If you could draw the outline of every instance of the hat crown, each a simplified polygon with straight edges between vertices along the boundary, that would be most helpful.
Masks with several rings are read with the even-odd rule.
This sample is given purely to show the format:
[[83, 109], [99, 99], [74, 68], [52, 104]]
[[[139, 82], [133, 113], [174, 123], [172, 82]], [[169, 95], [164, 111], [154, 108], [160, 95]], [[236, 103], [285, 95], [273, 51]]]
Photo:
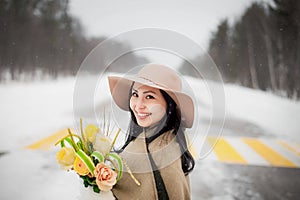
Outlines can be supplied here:
[[182, 89], [182, 83], [180, 78], [175, 71], [170, 68], [163, 65], [153, 64], [149, 64], [145, 66], [138, 72], [137, 77], [140, 78], [144, 79], [152, 83], [161, 87], [175, 91], [181, 91]]

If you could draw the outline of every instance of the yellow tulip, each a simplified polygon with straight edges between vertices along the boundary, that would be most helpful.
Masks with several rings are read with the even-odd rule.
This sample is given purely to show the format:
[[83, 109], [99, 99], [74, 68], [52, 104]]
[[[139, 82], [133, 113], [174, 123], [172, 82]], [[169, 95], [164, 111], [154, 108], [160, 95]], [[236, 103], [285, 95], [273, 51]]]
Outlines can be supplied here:
[[99, 132], [99, 128], [95, 125], [94, 124], [90, 124], [85, 128], [84, 135], [85, 133], [85, 137], [87, 140], [88, 141], [92, 143], [94, 143], [96, 138], [96, 134]]
[[56, 157], [57, 161], [61, 166], [63, 169], [67, 170], [72, 168], [75, 160], [75, 153], [73, 149], [74, 148], [65, 147], [63, 147], [57, 152]]
[[78, 157], [76, 155], [76, 158], [74, 164], [74, 171], [76, 171], [79, 175], [83, 176], [89, 174], [89, 171], [87, 167], [83, 161]]

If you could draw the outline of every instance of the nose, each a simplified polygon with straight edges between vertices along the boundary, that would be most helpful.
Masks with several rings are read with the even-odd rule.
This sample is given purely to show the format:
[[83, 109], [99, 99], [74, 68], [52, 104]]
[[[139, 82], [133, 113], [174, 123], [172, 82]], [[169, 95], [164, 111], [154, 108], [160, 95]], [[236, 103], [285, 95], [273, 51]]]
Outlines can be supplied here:
[[138, 98], [136, 102], [136, 107], [135, 105], [136, 109], [137, 110], [144, 109], [146, 107], [145, 104], [144, 100], [142, 98]]

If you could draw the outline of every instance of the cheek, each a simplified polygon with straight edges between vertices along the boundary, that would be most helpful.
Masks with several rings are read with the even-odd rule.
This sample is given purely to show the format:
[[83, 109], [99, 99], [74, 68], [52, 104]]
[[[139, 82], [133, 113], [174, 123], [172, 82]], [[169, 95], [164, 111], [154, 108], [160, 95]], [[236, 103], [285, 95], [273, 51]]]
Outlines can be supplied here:
[[134, 100], [131, 98], [130, 99], [130, 103], [129, 101], [130, 104], [129, 105], [132, 110], [133, 110], [133, 108], [135, 104]]
[[153, 105], [149, 108], [150, 112], [156, 116], [157, 117], [163, 117], [165, 115], [166, 111], [166, 107], [162, 106], [164, 105], [158, 104], [154, 104], [156, 105]]

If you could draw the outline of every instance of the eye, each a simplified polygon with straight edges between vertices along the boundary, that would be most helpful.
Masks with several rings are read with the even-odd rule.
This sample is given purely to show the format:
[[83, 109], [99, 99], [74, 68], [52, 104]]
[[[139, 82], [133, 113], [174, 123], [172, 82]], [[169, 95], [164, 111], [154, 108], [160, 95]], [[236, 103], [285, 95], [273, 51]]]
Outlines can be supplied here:
[[134, 97], [138, 97], [138, 94], [136, 92], [132, 92], [132, 96]]
[[154, 96], [150, 95], [148, 95], [147, 94], [146, 99], [155, 99]]

